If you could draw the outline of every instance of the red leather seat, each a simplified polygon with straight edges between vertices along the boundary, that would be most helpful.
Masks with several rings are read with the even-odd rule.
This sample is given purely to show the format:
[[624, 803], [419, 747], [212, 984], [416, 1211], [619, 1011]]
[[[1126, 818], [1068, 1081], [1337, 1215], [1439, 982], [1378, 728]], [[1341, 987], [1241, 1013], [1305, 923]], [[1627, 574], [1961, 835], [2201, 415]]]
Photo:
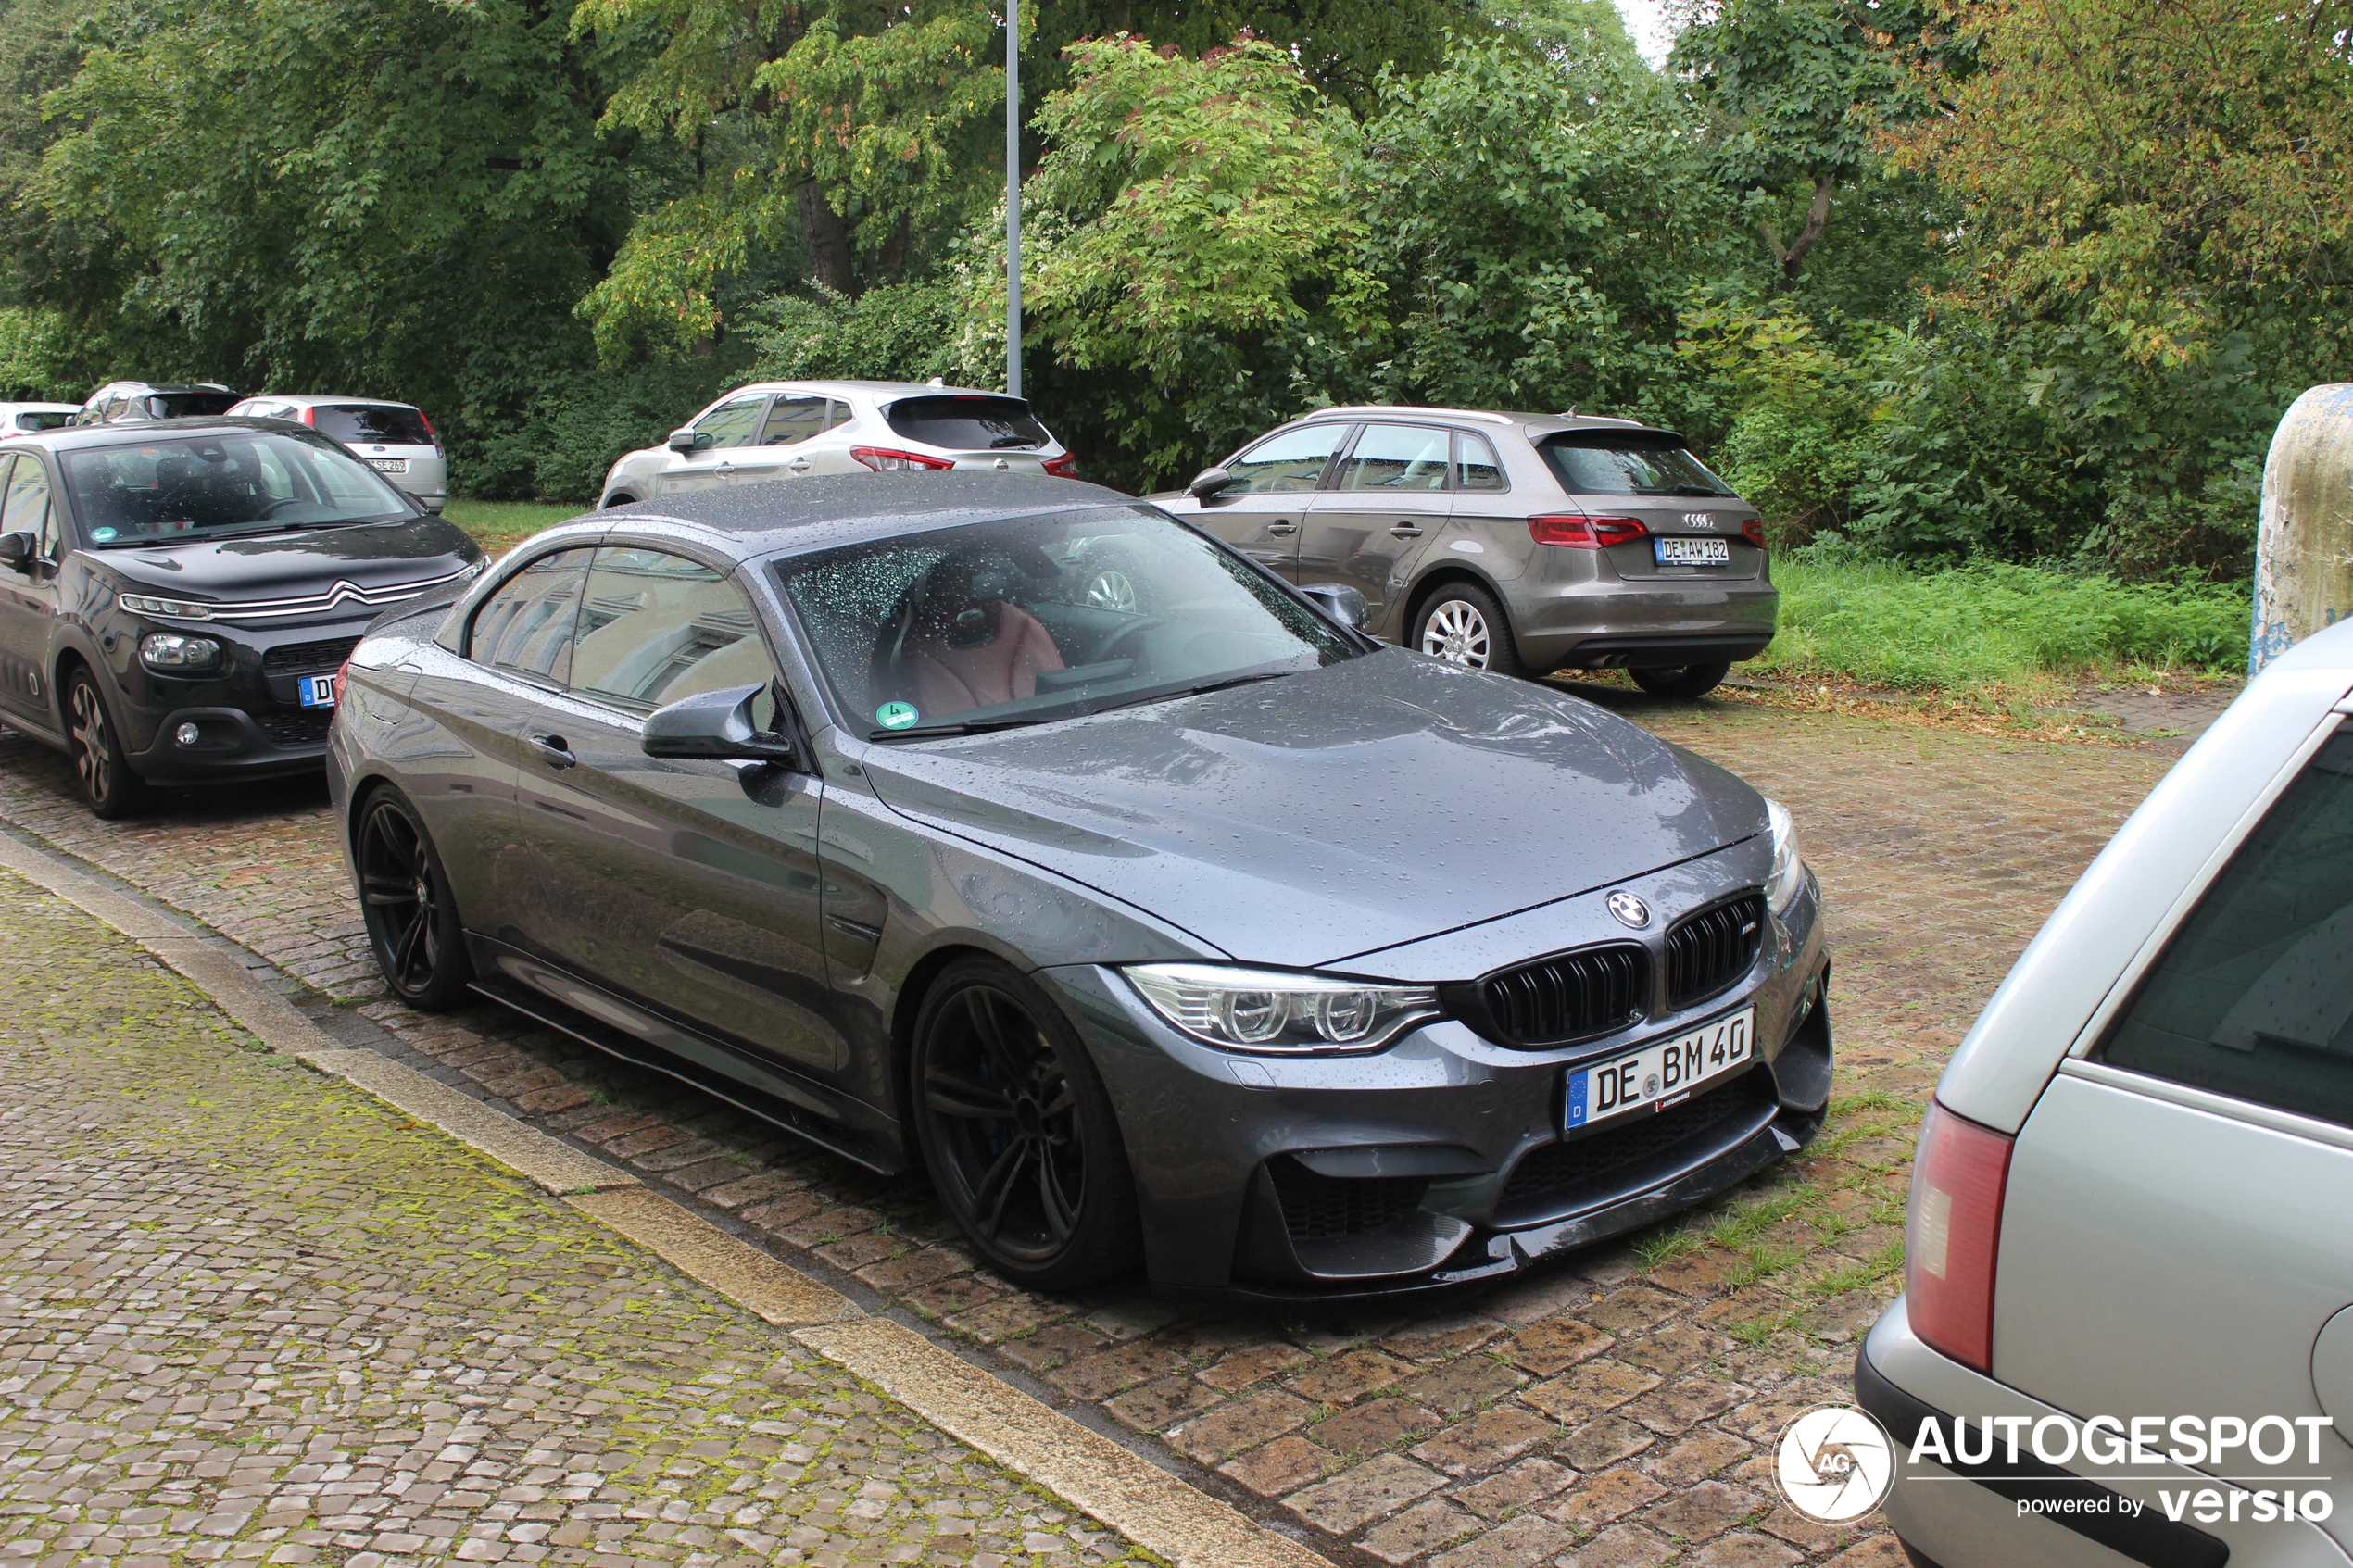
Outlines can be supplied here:
[[912, 700], [926, 720], [1033, 696], [1039, 672], [1063, 669], [1066, 664], [1048, 631], [1037, 619], [1003, 600], [985, 600], [975, 608], [994, 616], [994, 634], [984, 642], [961, 646], [939, 635], [925, 635], [909, 644], [903, 668], [912, 689]]

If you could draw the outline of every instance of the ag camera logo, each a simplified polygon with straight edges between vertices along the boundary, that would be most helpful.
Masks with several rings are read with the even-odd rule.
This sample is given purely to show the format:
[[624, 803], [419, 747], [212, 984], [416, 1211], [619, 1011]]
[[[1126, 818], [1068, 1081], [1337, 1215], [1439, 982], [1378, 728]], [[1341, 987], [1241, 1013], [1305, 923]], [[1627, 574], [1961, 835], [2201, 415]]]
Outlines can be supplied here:
[[1894, 1474], [1894, 1447], [1886, 1431], [1872, 1415], [1850, 1406], [1822, 1406], [1803, 1413], [1784, 1431], [1777, 1454], [1776, 1479], [1784, 1499], [1794, 1512], [1814, 1522], [1826, 1524], [1844, 1524], [1859, 1518], [1880, 1506], [1891, 1486]]

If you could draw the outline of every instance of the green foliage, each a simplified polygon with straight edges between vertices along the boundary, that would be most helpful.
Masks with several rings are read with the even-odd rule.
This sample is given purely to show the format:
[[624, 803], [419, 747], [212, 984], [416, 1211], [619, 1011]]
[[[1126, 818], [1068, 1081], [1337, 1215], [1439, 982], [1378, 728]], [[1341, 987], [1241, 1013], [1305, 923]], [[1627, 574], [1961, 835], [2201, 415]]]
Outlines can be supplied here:
[[753, 356], [752, 375], [761, 380], [862, 378], [923, 382], [955, 370], [956, 334], [962, 324], [959, 295], [946, 282], [925, 282], [880, 285], [854, 297], [821, 291], [812, 298], [787, 295], [752, 306], [741, 332]]
[[69, 325], [54, 312], [21, 307], [0, 307], [0, 399], [80, 403], [90, 389], [91, 376], [83, 367], [82, 345]]

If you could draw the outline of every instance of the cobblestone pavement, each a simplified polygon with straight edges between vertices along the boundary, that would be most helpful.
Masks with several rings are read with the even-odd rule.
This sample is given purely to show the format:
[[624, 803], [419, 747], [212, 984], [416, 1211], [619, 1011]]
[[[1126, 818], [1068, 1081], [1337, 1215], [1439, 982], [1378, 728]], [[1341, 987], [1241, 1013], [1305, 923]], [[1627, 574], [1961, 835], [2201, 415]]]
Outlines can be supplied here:
[[[1724, 1568], [1813, 1563], [1890, 1568], [1901, 1556], [1882, 1529], [1818, 1529], [1775, 1506], [1767, 1454], [1790, 1414], [1847, 1395], [1853, 1340], [1899, 1288], [1901, 1215], [1913, 1129], [1944, 1060], [2033, 928], [2171, 759], [2150, 751], [2051, 745], [1730, 703], [1665, 704], [1600, 688], [1578, 688], [1741, 773], [1791, 805], [1829, 900], [1839, 1069], [1832, 1121], [1808, 1153], [1683, 1220], [1445, 1310], [1288, 1319], [1178, 1308], [1129, 1290], [1056, 1299], [1017, 1291], [975, 1266], [925, 1194], [863, 1176], [659, 1078], [620, 1067], [486, 1008], [430, 1021], [377, 1001], [363, 1007], [401, 1040], [535, 1121], [740, 1217], [804, 1265], [984, 1347], [996, 1364], [1186, 1455], [1203, 1486], [1324, 1532], [1336, 1556], [1429, 1568], [1635, 1568], [1672, 1562]], [[372, 996], [315, 793], [179, 808], [131, 831], [90, 821], [69, 798], [61, 767], [20, 741], [0, 741], [0, 813], [220, 925], [293, 972], [349, 998]]]
[[459, 1146], [258, 1047], [144, 951], [4, 871], [0, 874], [0, 1564], [153, 1565], [227, 1560], [370, 1567], [445, 1562], [1090, 1564], [1138, 1560], [1122, 1540], [1034, 1491], [814, 1355]]

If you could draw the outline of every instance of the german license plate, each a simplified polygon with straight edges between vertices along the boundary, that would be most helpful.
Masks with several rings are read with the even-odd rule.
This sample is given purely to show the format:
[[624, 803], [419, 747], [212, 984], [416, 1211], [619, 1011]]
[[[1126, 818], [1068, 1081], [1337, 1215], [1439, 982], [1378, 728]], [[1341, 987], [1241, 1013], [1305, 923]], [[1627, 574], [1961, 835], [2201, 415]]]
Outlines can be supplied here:
[[1729, 542], [1723, 538], [1706, 537], [1655, 537], [1655, 562], [1660, 565], [1711, 566], [1729, 565]]
[[300, 706], [307, 709], [332, 708], [335, 706], [334, 680], [333, 674], [300, 677], [298, 681], [298, 697]]
[[1564, 1114], [1564, 1130], [1575, 1131], [1617, 1116], [1642, 1110], [1661, 1110], [1680, 1102], [1707, 1082], [1752, 1061], [1755, 1010], [1753, 1007], [1716, 1019], [1680, 1035], [1650, 1043], [1612, 1060], [1568, 1073]]
[[409, 459], [398, 458], [366, 458], [362, 460], [378, 471], [392, 474], [406, 474], [409, 470]]

